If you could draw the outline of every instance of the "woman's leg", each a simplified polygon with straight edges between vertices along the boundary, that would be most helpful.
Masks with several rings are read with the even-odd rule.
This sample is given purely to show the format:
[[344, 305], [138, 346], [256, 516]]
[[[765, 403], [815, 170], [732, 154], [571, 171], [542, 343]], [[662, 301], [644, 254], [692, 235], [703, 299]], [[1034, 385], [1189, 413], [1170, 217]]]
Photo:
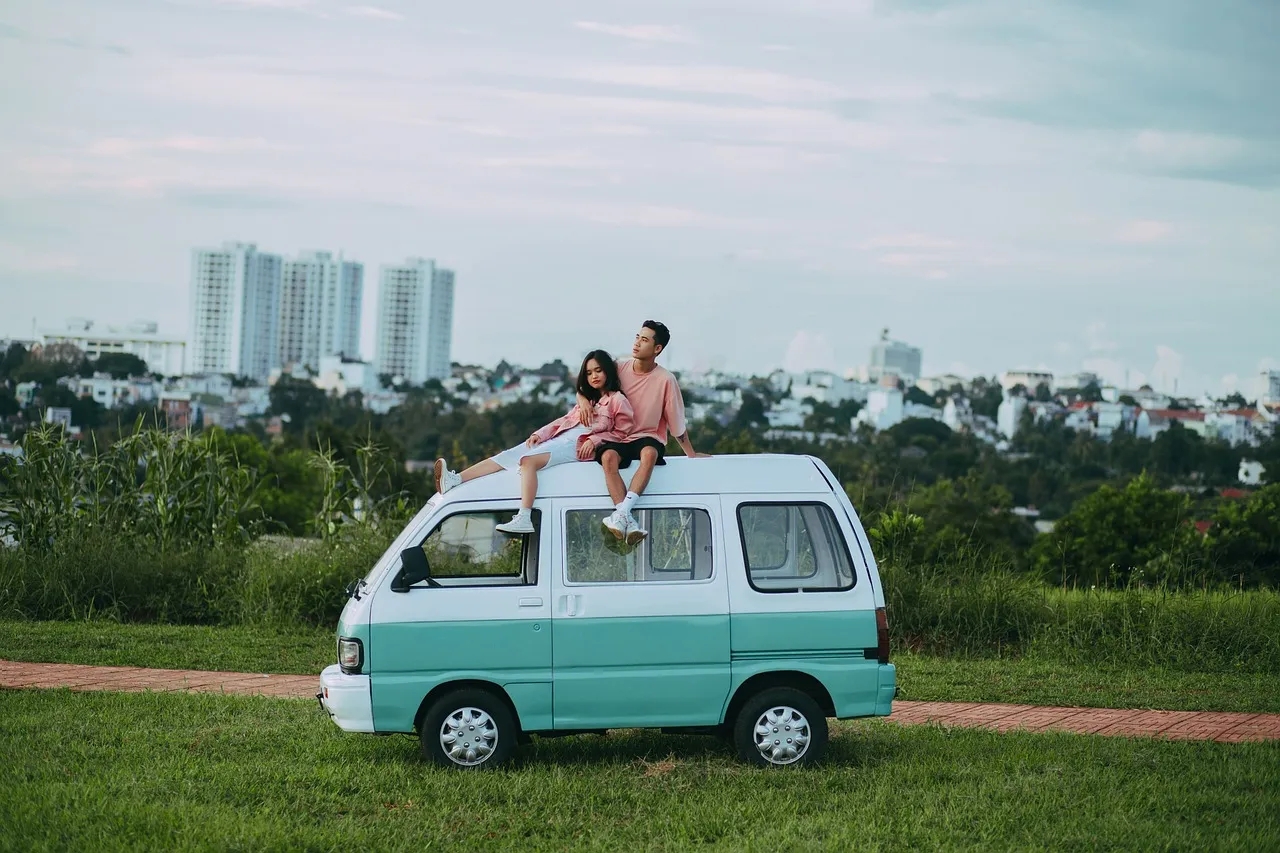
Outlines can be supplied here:
[[543, 453], [535, 456], [527, 456], [521, 460], [521, 471], [522, 509], [531, 510], [537, 492], [538, 482], [537, 471], [545, 467], [550, 459], [551, 453]]
[[489, 458], [473, 465], [461, 472], [461, 478], [462, 482], [467, 482], [476, 478], [492, 474], [502, 470], [502, 466], [497, 463], [491, 458]]

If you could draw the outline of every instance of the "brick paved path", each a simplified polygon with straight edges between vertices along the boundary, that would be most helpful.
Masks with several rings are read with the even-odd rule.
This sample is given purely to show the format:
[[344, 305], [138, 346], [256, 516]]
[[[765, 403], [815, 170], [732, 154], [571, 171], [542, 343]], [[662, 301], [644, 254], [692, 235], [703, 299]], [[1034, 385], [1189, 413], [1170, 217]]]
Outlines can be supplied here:
[[[1054, 707], [1006, 704], [952, 703], [896, 701], [890, 721], [905, 725], [936, 723], [946, 726], [987, 728], [998, 732], [1019, 729], [1035, 732], [1056, 731], [1113, 736], [1136, 736], [1228, 742], [1280, 740], [1280, 714], [1265, 714]], [[0, 688], [69, 688], [73, 690], [147, 691], [217, 693], [311, 699], [318, 688], [318, 675], [275, 675], [223, 672], [8, 662], [0, 659]]]

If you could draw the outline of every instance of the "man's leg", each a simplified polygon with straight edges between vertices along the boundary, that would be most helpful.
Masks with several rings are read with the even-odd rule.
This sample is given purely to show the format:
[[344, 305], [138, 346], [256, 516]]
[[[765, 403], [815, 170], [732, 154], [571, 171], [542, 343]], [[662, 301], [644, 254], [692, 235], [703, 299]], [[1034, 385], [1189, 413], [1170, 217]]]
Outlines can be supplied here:
[[653, 446], [644, 446], [641, 450], [638, 469], [631, 479], [630, 486], [630, 491], [638, 495], [642, 494], [647, 486], [658, 460], [658, 452]]
[[[625, 496], [626, 489], [619, 472], [621, 457], [617, 451], [611, 449], [604, 451], [600, 458], [600, 464], [604, 470], [607, 488], [616, 508], [620, 504]], [[615, 508], [615, 512], [606, 517], [602, 522], [602, 527], [620, 541], [625, 539], [629, 528], [625, 521], [622, 513]]]
[[619, 507], [619, 509], [627, 523], [626, 541], [630, 545], [636, 545], [648, 535], [648, 531], [642, 528], [631, 512], [633, 505], [648, 484], [653, 470], [658, 460], [658, 451], [650, 446], [645, 446], [640, 449], [638, 470], [631, 480], [630, 488]]

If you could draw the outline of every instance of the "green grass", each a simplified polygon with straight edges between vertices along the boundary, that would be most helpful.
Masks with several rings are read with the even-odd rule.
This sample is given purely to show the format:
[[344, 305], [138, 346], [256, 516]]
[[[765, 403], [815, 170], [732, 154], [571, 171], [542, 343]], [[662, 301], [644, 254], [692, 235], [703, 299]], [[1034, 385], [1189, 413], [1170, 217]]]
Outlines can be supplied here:
[[[1280, 713], [1280, 679], [1265, 674], [1225, 672], [1188, 672], [1143, 667], [1099, 666], [1050, 660], [1033, 656], [1018, 658], [954, 658], [915, 654], [895, 654], [902, 699], [936, 701], [1011, 702], [1024, 704]], [[120, 624], [112, 622], [33, 622], [0, 620], [0, 658], [21, 661], [306, 674], [318, 672], [334, 660], [334, 636], [332, 630]]]
[[289, 630], [241, 626], [223, 627], [149, 624], [123, 624], [105, 620], [72, 622], [0, 620], [0, 658], [7, 660], [109, 666], [139, 666], [160, 668], [283, 673], [317, 673], [336, 659], [334, 631], [300, 627]]
[[1018, 658], [964, 658], [903, 654], [896, 657], [902, 700], [1016, 703], [1020, 704], [1263, 713], [1280, 713], [1280, 680], [1272, 674], [1223, 672], [1196, 672], [1110, 664], [1101, 666], [1067, 662], [1033, 656]]
[[739, 765], [716, 740], [632, 732], [539, 741], [521, 750], [512, 769], [488, 774], [440, 770], [422, 762], [413, 739], [343, 734], [311, 702], [165, 694], [85, 694], [62, 691], [0, 691], [0, 754], [7, 756], [0, 784], [0, 849], [238, 849], [391, 850], [517, 848], [524, 850], [713, 848], [726, 850], [861, 849], [1137, 849], [1260, 850], [1280, 847], [1280, 744], [1220, 744], [898, 727], [882, 723], [840, 725], [824, 766], [797, 772], [762, 771]]

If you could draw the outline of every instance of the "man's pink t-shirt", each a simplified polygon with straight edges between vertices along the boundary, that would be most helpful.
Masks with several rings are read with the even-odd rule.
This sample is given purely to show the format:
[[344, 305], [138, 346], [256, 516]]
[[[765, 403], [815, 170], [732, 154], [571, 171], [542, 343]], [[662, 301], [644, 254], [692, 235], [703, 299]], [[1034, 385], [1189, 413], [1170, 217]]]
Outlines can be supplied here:
[[666, 445], [669, 433], [679, 437], [686, 432], [685, 414], [683, 400], [676, 378], [664, 368], [656, 365], [650, 373], [639, 373], [634, 370], [635, 359], [625, 359], [617, 363], [621, 388], [634, 410], [634, 427], [627, 441], [633, 441], [646, 437], [655, 439]]

